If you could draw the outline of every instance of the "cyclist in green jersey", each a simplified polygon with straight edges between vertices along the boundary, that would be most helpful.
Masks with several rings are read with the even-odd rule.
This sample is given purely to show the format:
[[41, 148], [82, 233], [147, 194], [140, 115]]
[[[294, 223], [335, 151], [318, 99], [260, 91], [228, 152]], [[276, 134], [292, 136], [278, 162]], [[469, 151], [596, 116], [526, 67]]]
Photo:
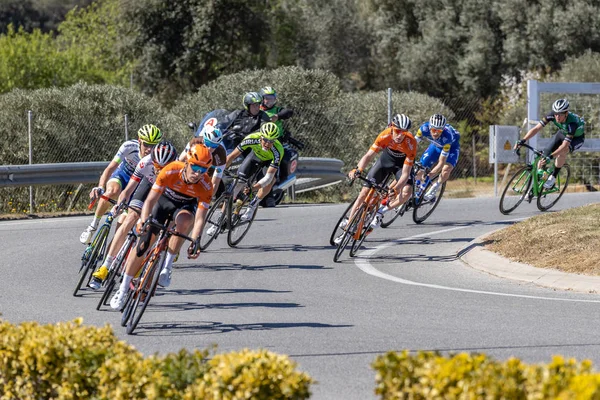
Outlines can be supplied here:
[[[277, 171], [284, 153], [283, 147], [277, 139], [279, 136], [279, 130], [276, 124], [272, 122], [267, 122], [261, 126], [260, 131], [251, 134], [245, 137], [242, 141], [227, 157], [226, 168], [240, 155], [247, 149], [252, 150], [244, 159], [238, 170], [238, 175], [242, 181], [248, 179], [259, 169], [268, 166], [265, 176], [253, 185], [253, 189], [258, 190], [257, 196], [252, 199], [247, 210], [241, 217], [242, 220], [250, 220], [259, 203], [270, 191], [275, 181]], [[237, 196], [237, 192], [232, 195]]]
[[[554, 158], [555, 168], [551, 175], [544, 184], [544, 187], [550, 189], [554, 184], [557, 176], [561, 168], [565, 163], [567, 155], [582, 146], [584, 142], [584, 131], [585, 123], [584, 119], [576, 114], [569, 111], [569, 103], [567, 99], [557, 99], [552, 106], [552, 112], [545, 116], [533, 128], [528, 131], [524, 137], [515, 144], [515, 149], [517, 149], [529, 139], [533, 137], [545, 127], [551, 121], [558, 129], [548, 146], [545, 148], [544, 153], [547, 157]], [[544, 167], [542, 163], [538, 168]]]
[[260, 89], [260, 94], [262, 97], [262, 102], [260, 109], [266, 113], [270, 119], [270, 121], [275, 123], [279, 130], [280, 135], [284, 137], [285, 133], [283, 121], [293, 116], [293, 110], [281, 107], [275, 105], [277, 101], [277, 93], [273, 87], [268, 86]]

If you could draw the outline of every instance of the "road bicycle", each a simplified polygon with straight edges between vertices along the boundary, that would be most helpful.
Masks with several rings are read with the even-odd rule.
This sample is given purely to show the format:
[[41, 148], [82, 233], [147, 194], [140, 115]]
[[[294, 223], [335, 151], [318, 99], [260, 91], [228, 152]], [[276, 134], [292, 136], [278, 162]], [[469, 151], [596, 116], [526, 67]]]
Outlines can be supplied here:
[[160, 229], [156, 242], [144, 259], [139, 277], [132, 280], [122, 312], [121, 325], [126, 327], [127, 334], [132, 334], [136, 328], [146, 308], [157, 289], [159, 277], [166, 255], [169, 240], [171, 236], [177, 236], [192, 242], [195, 241], [189, 237], [176, 231], [174, 227], [169, 227], [169, 221], [164, 225], [154, 222], [150, 216], [144, 225], [142, 232], [144, 232], [140, 237], [139, 243], [147, 242], [148, 238], [145, 241], [142, 236], [147, 235], [151, 235], [148, 228], [153, 227]]
[[[557, 175], [555, 183], [551, 188], [545, 188], [544, 185], [549, 176], [554, 172], [554, 161], [550, 158], [545, 156], [542, 151], [534, 148], [525, 143], [521, 145], [531, 150], [534, 154], [531, 164], [522, 167], [512, 176], [502, 192], [499, 207], [501, 213], [507, 215], [516, 209], [525, 199], [530, 203], [537, 196], [537, 206], [540, 211], [544, 211], [548, 210], [556, 204], [567, 189], [571, 172], [568, 164], [564, 164]], [[542, 160], [546, 162], [543, 168], [538, 168]], [[519, 148], [515, 152], [520, 155]]]
[[[232, 178], [225, 191], [211, 206], [208, 212], [201, 236], [200, 247], [202, 251], [206, 250], [211, 243], [222, 233], [227, 229], [227, 242], [230, 247], [234, 247], [238, 245], [245, 236], [255, 218], [257, 210], [256, 209], [250, 219], [244, 221], [241, 217], [246, 211], [255, 195], [252, 186], [260, 170], [259, 168], [248, 181], [241, 181], [238, 175], [229, 171], [225, 171], [225, 174]], [[236, 190], [238, 186], [238, 194], [234, 200], [233, 194]], [[212, 229], [212, 234], [207, 233]]]
[[[81, 260], [81, 265], [78, 272], [79, 278], [72, 296], [78, 296], [79, 291], [83, 288], [88, 286], [92, 278], [92, 274], [96, 269], [98, 262], [103, 260], [108, 246], [108, 238], [113, 220], [123, 209], [119, 209], [114, 213], [108, 212], [104, 222], [97, 231], [92, 240], [87, 246], [82, 255]], [[113, 204], [117, 203], [105, 195], [95, 196], [87, 208], [91, 211], [99, 197]]]
[[[411, 171], [412, 189], [412, 193], [411, 197], [401, 205], [390, 211], [385, 213], [381, 225], [382, 228], [387, 228], [399, 217], [403, 216], [407, 211], [413, 210], [412, 217], [414, 222], [419, 224], [425, 221], [433, 212], [441, 200], [446, 186], [444, 181], [435, 197], [429, 200], [424, 200], [424, 198], [437, 178], [430, 179], [428, 175], [430, 169], [422, 166], [419, 162], [415, 162]], [[423, 182], [418, 182], [416, 178], [421, 170], [425, 177]]]
[[[333, 259], [337, 263], [341, 255], [350, 242], [352, 241], [349, 254], [354, 257], [368, 234], [372, 231], [371, 224], [375, 217], [383, 199], [387, 197], [389, 189], [387, 182], [392, 175], [391, 174], [385, 179], [383, 184], [377, 184], [371, 180], [359, 175], [355, 178], [370, 183], [370, 188], [362, 204], [358, 206], [355, 213], [343, 228], [342, 238], [337, 246]], [[336, 225], [334, 232], [338, 229]], [[354, 181], [353, 179], [350, 184]]]

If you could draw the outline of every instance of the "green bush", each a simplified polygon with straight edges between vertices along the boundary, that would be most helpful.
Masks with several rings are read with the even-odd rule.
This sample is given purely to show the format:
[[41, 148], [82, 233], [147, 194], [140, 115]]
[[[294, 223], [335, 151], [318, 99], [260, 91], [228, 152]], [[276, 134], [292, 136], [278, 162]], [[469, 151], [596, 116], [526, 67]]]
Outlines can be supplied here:
[[4, 144], [0, 150], [0, 164], [26, 164], [28, 160], [28, 131], [27, 116], [28, 110], [32, 110], [32, 123], [33, 163], [53, 163], [99, 161], [110, 161], [125, 138], [125, 115], [128, 115], [128, 138], [135, 138], [138, 130], [143, 124], [152, 123], [160, 127], [164, 132], [166, 137], [174, 141], [178, 148], [182, 149], [189, 137], [189, 129], [174, 117], [156, 101], [137, 92], [122, 87], [106, 85], [90, 85], [80, 83], [69, 87], [32, 90], [15, 90], [0, 96], [0, 119], [5, 122], [0, 127], [0, 137]]
[[577, 362], [572, 359], [566, 360], [559, 356], [555, 356], [549, 365], [528, 365], [515, 358], [500, 362], [483, 354], [460, 354], [445, 356], [437, 352], [419, 352], [415, 354], [404, 351], [400, 353], [390, 352], [377, 358], [372, 365], [376, 372], [376, 393], [383, 399], [400, 399], [404, 398], [417, 399], [478, 399], [482, 398], [501, 399], [591, 399], [600, 397], [600, 374], [593, 373], [590, 361]]
[[108, 325], [102, 328], [83, 326], [81, 318], [71, 322], [46, 325], [30, 322], [15, 325], [0, 320], [0, 399], [118, 399], [227, 399], [240, 398], [267, 399], [305, 399], [310, 396], [309, 385], [314, 382], [309, 376], [296, 370], [296, 364], [284, 356], [275, 354], [265, 350], [257, 351], [244, 350], [238, 353], [216, 354], [208, 360], [209, 351], [182, 351], [161, 356], [155, 355], [145, 358], [131, 346], [117, 339]]

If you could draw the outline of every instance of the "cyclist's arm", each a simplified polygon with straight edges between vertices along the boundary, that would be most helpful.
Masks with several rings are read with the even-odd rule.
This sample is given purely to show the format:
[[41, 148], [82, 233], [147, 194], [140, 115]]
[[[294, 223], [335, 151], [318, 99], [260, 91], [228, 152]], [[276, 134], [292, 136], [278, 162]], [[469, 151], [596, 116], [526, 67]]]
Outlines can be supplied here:
[[113, 173], [118, 167], [120, 163], [114, 160], [109, 163], [109, 164], [105, 169], [102, 174], [99, 181], [98, 186], [102, 188], [102, 189], [106, 189], [106, 184], [110, 177]]
[[275, 178], [275, 174], [277, 173], [278, 168], [271, 166], [269, 166], [264, 177], [253, 185], [253, 189], [257, 190], [270, 184], [273, 179]]
[[131, 196], [135, 190], [138, 186], [140, 181], [137, 180], [132, 177], [128, 183], [126, 187], [120, 194], [117, 201], [117, 204], [124, 202], [131, 197]]
[[358, 162], [357, 166], [359, 170], [364, 171], [366, 168], [376, 156], [377, 152], [373, 149], [369, 149], [363, 156], [359, 162]]
[[225, 168], [228, 168], [233, 160], [234, 160], [242, 154], [242, 152], [237, 146], [227, 157]]

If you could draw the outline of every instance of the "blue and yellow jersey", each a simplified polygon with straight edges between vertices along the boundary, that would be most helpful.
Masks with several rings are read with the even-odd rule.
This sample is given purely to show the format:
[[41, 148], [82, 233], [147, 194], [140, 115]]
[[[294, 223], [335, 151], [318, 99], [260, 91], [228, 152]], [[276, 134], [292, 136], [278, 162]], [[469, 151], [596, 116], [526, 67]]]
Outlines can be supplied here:
[[442, 149], [441, 155], [447, 157], [449, 153], [451, 147], [453, 143], [459, 143], [460, 136], [459, 132], [450, 125], [446, 124], [441, 134], [441, 136], [436, 139], [433, 138], [430, 131], [430, 122], [426, 122], [420, 126], [414, 138], [419, 142], [424, 138], [437, 147]]

